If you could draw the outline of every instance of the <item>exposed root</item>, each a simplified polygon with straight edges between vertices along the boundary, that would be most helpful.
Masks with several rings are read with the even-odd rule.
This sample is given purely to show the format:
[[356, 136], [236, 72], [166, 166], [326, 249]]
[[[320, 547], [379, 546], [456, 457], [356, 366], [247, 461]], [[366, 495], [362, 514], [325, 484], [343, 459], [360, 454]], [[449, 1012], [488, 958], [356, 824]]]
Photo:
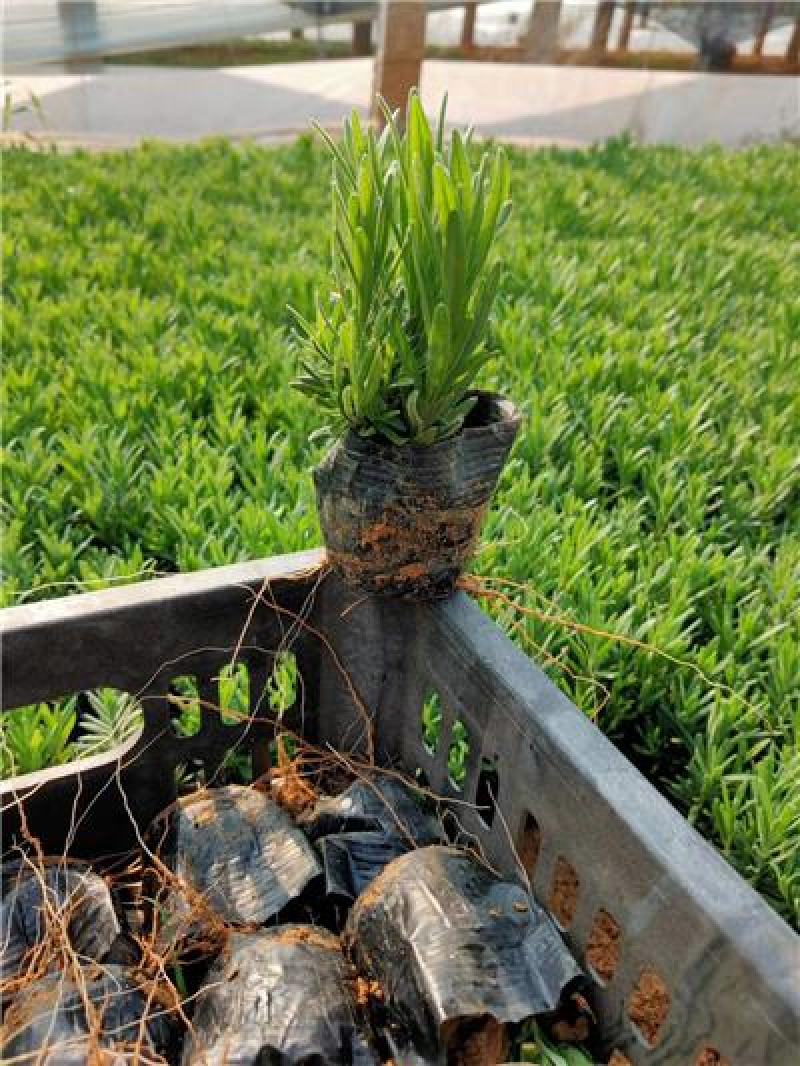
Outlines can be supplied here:
[[274, 800], [295, 818], [315, 806], [320, 794], [319, 790], [310, 783], [310, 774], [306, 773], [307, 759], [301, 750], [293, 759], [289, 754], [284, 736], [278, 736], [277, 741], [277, 752], [278, 766], [269, 772], [269, 793]]
[[[521, 604], [499, 588], [492, 587], [498, 585], [530, 595], [539, 595], [531, 586], [508, 579], [464, 574], [457, 583], [458, 588], [476, 599], [499, 603], [515, 614], [574, 632], [614, 642], [621, 645], [635, 648], [649, 655], [653, 655], [694, 673], [712, 690], [725, 696], [739, 700], [744, 706], [757, 711], [754, 705], [732, 687], [715, 681], [710, 677], [694, 662], [674, 656], [655, 646], [628, 636], [590, 626], [576, 621], [565, 615], [544, 611], [534, 607]], [[571, 672], [559, 659], [544, 653], [552, 664], [576, 679], [588, 682], [601, 689], [605, 695], [603, 703], [595, 713], [595, 717], [610, 698], [610, 691], [596, 679]], [[517, 621], [511, 628], [526, 641], [533, 643]]]

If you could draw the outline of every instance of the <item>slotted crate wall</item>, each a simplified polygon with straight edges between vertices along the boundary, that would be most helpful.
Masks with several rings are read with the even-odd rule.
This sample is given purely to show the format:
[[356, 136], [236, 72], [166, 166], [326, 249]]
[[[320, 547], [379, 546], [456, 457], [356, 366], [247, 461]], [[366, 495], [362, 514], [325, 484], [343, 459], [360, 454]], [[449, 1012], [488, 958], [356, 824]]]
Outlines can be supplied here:
[[[144, 701], [145, 730], [121, 751], [2, 784], [4, 846], [20, 834], [20, 811], [51, 852], [66, 843], [80, 856], [122, 851], [174, 795], [175, 766], [198, 759], [211, 777], [231, 746], [253, 753], [257, 768], [265, 768], [270, 728], [255, 721], [225, 726], [214, 713], [203, 715], [199, 733], [178, 737], [167, 697], [174, 678], [196, 677], [202, 697], [216, 704], [215, 678], [236, 647], [250, 674], [251, 706], [265, 687], [278, 652], [289, 645], [297, 657], [301, 698], [286, 720], [310, 739], [366, 754], [373, 736], [377, 762], [401, 768], [450, 800], [462, 834], [478, 838], [489, 860], [507, 874], [528, 877], [539, 900], [551, 909], [576, 955], [592, 975], [604, 1046], [621, 1050], [635, 1066], [707, 1066], [711, 1049], [732, 1066], [791, 1066], [800, 1044], [800, 940], [542, 673], [464, 595], [427, 607], [361, 597], [330, 575], [319, 581], [320, 553], [308, 553], [7, 610], [2, 616], [4, 710], [106, 685], [137, 695]], [[423, 705], [434, 693], [442, 712], [435, 751], [426, 741], [421, 718]], [[464, 780], [454, 782], [447, 764], [452, 740], [468, 744]], [[607, 949], [601, 956], [589, 949], [593, 929], [599, 926]], [[659, 1027], [642, 1009], [660, 1001]]]
[[[251, 756], [256, 773], [266, 770], [272, 730], [266, 718], [269, 708], [262, 697], [279, 652], [290, 642], [307, 687], [315, 674], [308, 637], [290, 615], [303, 616], [310, 588], [304, 580], [305, 565], [318, 561], [316, 552], [297, 558], [286, 574], [284, 563], [227, 567], [221, 572], [205, 572], [3, 611], [3, 709], [59, 698], [90, 689], [111, 687], [135, 696], [141, 704], [144, 722], [141, 736], [112, 752], [3, 783], [3, 794], [24, 800], [29, 830], [52, 852], [69, 840], [71, 854], [82, 856], [123, 851], [136, 844], [136, 832], [175, 798], [175, 769], [198, 763], [212, 780], [230, 750]], [[234, 654], [248, 669], [251, 717], [238, 724], [225, 724], [211, 708], [201, 709], [201, 728], [192, 736], [180, 736], [175, 728], [176, 707], [168, 701], [176, 678], [194, 678], [202, 704], [219, 704], [218, 676]], [[19, 812], [13, 801], [3, 815], [4, 842], [20, 834]], [[266, 580], [284, 614], [253, 605]], [[287, 725], [302, 727], [298, 708], [283, 715]]]

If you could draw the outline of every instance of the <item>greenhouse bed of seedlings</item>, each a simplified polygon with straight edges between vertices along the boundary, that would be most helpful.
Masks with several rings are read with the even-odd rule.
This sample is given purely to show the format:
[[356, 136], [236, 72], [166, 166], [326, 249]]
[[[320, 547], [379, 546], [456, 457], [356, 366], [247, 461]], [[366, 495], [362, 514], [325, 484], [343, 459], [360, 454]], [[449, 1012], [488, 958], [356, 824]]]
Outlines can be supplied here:
[[[498, 599], [489, 609], [564, 691], [796, 929], [800, 921], [796, 730], [800, 645], [798, 519], [797, 316], [789, 294], [798, 291], [798, 153], [791, 145], [685, 151], [616, 141], [588, 152], [510, 150], [514, 209], [497, 251], [509, 272], [492, 331], [500, 356], [482, 373], [481, 387], [506, 393], [519, 406], [523, 425], [489, 513], [474, 571], [531, 611], [522, 619]], [[298, 369], [287, 353], [287, 302], [310, 317], [315, 293], [329, 280], [330, 165], [311, 137], [281, 149], [217, 142], [182, 147], [152, 144], [120, 154], [4, 152], [7, 255], [4, 276], [4, 605], [307, 548], [320, 539], [309, 470], [322, 456], [312, 437], [320, 418], [288, 384]], [[70, 736], [75, 705], [32, 705], [0, 740], [0, 761], [5, 776], [66, 762], [79, 754]], [[91, 716], [99, 728], [80, 748], [84, 754], [119, 734], [110, 698]]]
[[[135, 695], [144, 712], [144, 731], [117, 751], [3, 783], [4, 845], [43, 870], [45, 856], [91, 860], [112, 883], [149, 881], [169, 894], [177, 867], [169, 814], [154, 838], [153, 821], [176, 800], [176, 769], [199, 768], [213, 785], [231, 752], [250, 762], [258, 787], [243, 790], [257, 803], [281, 799], [302, 823], [312, 758], [322, 752], [341, 789], [363, 781], [404, 783], [432, 804], [426, 816], [469, 850], [478, 872], [503, 887], [505, 905], [489, 909], [522, 917], [526, 905], [571, 952], [578, 967], [557, 989], [581, 989], [578, 1015], [596, 1061], [669, 1064], [748, 1063], [783, 1066], [796, 1051], [800, 1001], [793, 973], [799, 939], [520, 651], [462, 594], [432, 605], [357, 595], [326, 569], [319, 553], [305, 553], [11, 609], [3, 615], [4, 710], [106, 686]], [[186, 1029], [202, 1021], [201, 964], [190, 952], [169, 970], [117, 946], [110, 964], [138, 974], [136, 993]], [[250, 714], [236, 721], [221, 715], [221, 672], [233, 661], [248, 670]], [[262, 698], [274, 669], [291, 652], [298, 670], [297, 701], [278, 716]], [[195, 677], [201, 721], [192, 735], [178, 735], [172, 723], [183, 702], [173, 682]], [[360, 1004], [376, 995], [395, 1005], [390, 981], [375, 969], [375, 950], [352, 994]], [[301, 942], [305, 951], [332, 949], [296, 932], [277, 948], [275, 930], [260, 929], [258, 949], [285, 960]], [[182, 929], [206, 928], [208, 942], [198, 954], [207, 960], [236, 923], [201, 924], [191, 899]], [[240, 949], [238, 928], [211, 973], [224, 980]], [[440, 851], [432, 836], [421, 835], [422, 851], [399, 856], [389, 869]], [[305, 862], [322, 862], [328, 886], [337, 860], [309, 847]], [[181, 907], [156, 907], [162, 934]], [[460, 746], [464, 774], [453, 780], [451, 747]], [[82, 993], [102, 998], [116, 970]], [[335, 919], [322, 915], [314, 935], [324, 942]], [[291, 909], [281, 915], [293, 928], [310, 916]], [[434, 733], [422, 718], [435, 702], [439, 716]], [[130, 867], [132, 855], [145, 844], [145, 869]], [[482, 1048], [487, 1061], [500, 1061], [498, 1046]], [[395, 1061], [438, 1061], [423, 1049], [419, 1058]], [[194, 792], [194, 804], [218, 794]], [[184, 1000], [184, 1019], [169, 996]], [[102, 911], [101, 888], [90, 897]], [[280, 737], [276, 762], [268, 749]], [[576, 1017], [557, 1018], [574, 1029]], [[377, 942], [392, 942], [385, 928]]]

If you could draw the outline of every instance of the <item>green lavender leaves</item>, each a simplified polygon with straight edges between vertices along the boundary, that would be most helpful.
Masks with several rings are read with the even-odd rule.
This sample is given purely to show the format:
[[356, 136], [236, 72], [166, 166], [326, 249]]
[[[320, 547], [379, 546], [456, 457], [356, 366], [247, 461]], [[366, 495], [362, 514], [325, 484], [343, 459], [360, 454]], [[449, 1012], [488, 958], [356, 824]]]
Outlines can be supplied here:
[[328, 299], [318, 299], [313, 322], [293, 310], [302, 372], [294, 384], [317, 401], [334, 435], [348, 428], [363, 436], [381, 438], [396, 444], [428, 445], [459, 431], [472, 405], [468, 393], [492, 353], [488, 343], [490, 313], [499, 288], [501, 267], [491, 259], [494, 241], [510, 215], [510, 166], [502, 149], [485, 151], [477, 168], [472, 166], [468, 145], [456, 129], [446, 143], [443, 106], [437, 128], [432, 132], [416, 92], [409, 96], [405, 131], [400, 130], [397, 117], [387, 112], [383, 134], [363, 128], [356, 112], [346, 123], [340, 144], [320, 130], [333, 161], [332, 278], [334, 288]]

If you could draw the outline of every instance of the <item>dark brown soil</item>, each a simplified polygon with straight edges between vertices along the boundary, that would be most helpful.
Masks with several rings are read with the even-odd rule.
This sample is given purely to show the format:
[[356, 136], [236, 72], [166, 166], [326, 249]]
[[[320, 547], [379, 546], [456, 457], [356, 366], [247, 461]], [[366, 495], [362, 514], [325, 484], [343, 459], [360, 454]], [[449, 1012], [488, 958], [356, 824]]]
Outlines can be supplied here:
[[357, 522], [342, 522], [335, 535], [337, 543], [354, 545], [355, 551], [340, 551], [331, 545], [329, 536], [328, 559], [350, 582], [366, 589], [399, 595], [434, 596], [451, 591], [454, 580], [471, 555], [484, 517], [485, 507], [440, 510], [421, 499], [418, 511], [386, 509], [379, 520], [360, 530]]
[[473, 1020], [456, 1020], [445, 1024], [441, 1031], [442, 1041], [447, 1050], [447, 1066], [494, 1066], [505, 1061], [507, 1048], [507, 1040], [506, 1027], [490, 1016], [486, 1016]]
[[550, 1035], [557, 1041], [563, 1043], [583, 1043], [589, 1039], [591, 1030], [590, 1022], [588, 1016], [580, 1016], [572, 1020], [562, 1019], [555, 1022], [550, 1029]]
[[585, 955], [586, 962], [603, 982], [609, 982], [613, 977], [619, 962], [621, 943], [621, 931], [615, 919], [606, 911], [601, 909], [596, 914], [590, 934]]
[[609, 1058], [608, 1066], [632, 1066], [630, 1059], [621, 1052], [615, 1050], [612, 1054], [610, 1060]]
[[373, 980], [369, 980], [361, 976], [356, 976], [353, 982], [353, 992], [356, 1003], [363, 1008], [368, 1008], [371, 1003], [376, 1002], [382, 1002], [384, 998], [383, 991], [377, 981]]
[[700, 1051], [694, 1066], [731, 1066], [731, 1061], [714, 1048], [706, 1047]]
[[540, 828], [534, 818], [528, 813], [518, 842], [517, 851], [521, 863], [529, 877], [533, 876], [541, 848], [542, 836]]
[[657, 973], [651, 970], [644, 970], [641, 975], [632, 993], [628, 1009], [628, 1015], [631, 1021], [639, 1030], [648, 1044], [652, 1046], [657, 1042], [660, 1030], [669, 1013], [670, 1003], [670, 994], [664, 982]]
[[560, 925], [564, 928], [568, 928], [574, 917], [577, 905], [580, 882], [576, 871], [566, 859], [559, 857], [556, 862], [548, 905], [549, 909]]

